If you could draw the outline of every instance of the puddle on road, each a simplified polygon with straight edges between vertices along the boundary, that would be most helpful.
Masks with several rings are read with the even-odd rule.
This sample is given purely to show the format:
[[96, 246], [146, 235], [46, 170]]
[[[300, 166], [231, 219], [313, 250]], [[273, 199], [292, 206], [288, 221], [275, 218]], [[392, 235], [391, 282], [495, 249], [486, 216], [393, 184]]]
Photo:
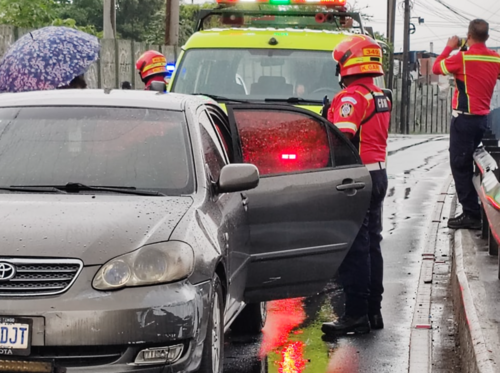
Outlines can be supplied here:
[[[334, 341], [324, 341], [321, 326], [323, 322], [331, 321], [336, 317], [330, 303], [330, 294], [307, 298], [299, 298], [268, 302], [268, 312], [267, 321], [262, 333], [258, 355], [254, 357], [253, 368], [249, 370], [249, 364], [244, 367], [224, 369], [226, 373], [240, 372], [257, 373], [358, 373], [358, 350], [349, 343], [349, 338], [344, 338]], [[233, 353], [233, 355], [239, 355], [242, 351]], [[260, 364], [255, 364], [257, 359]]]

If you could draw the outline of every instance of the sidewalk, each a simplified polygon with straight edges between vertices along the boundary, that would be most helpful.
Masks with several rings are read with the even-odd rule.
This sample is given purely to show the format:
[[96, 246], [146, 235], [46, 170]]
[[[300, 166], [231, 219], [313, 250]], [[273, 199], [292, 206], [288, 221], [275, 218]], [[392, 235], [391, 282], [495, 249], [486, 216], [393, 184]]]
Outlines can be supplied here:
[[[426, 143], [424, 142], [432, 141], [436, 139], [436, 134], [428, 135], [418, 135], [418, 137], [414, 136], [406, 135], [399, 135], [391, 134], [388, 139], [388, 145], [387, 149], [389, 156], [397, 152], [419, 144]], [[442, 135], [442, 137], [449, 137], [449, 135]]]
[[[489, 256], [487, 241], [481, 238], [481, 231], [458, 230], [451, 233], [450, 244], [453, 248], [452, 285], [455, 319], [458, 325], [458, 335], [462, 364], [462, 372], [467, 373], [491, 373], [500, 372], [500, 281], [498, 277], [498, 256]], [[455, 203], [449, 212], [449, 216], [455, 216]]]

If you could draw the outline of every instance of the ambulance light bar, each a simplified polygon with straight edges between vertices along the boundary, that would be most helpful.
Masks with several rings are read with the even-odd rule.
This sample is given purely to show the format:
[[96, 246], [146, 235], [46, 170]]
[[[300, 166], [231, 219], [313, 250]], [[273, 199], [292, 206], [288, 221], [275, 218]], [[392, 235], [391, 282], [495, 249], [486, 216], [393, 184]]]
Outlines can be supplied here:
[[337, 6], [342, 7], [346, 5], [347, 0], [216, 0], [219, 5], [233, 5], [245, 3], [265, 4], [274, 5], [316, 5]]

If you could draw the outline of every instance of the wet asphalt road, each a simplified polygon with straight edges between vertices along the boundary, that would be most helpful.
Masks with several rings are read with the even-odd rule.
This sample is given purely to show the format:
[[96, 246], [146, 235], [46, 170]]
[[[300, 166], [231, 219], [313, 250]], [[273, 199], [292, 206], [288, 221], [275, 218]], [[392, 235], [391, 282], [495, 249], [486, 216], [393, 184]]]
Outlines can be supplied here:
[[224, 372], [231, 373], [358, 373], [399, 373], [408, 371], [410, 329], [413, 313], [425, 233], [436, 197], [450, 173], [448, 159], [448, 136], [403, 136], [390, 138], [388, 164], [389, 188], [384, 207], [384, 240], [382, 244], [385, 263], [383, 314], [386, 328], [361, 336], [346, 336], [333, 341], [322, 341], [321, 323], [342, 314], [343, 301], [341, 290], [334, 280], [321, 293], [308, 299], [290, 299], [268, 303], [268, 318], [263, 333], [257, 337], [226, 335]]

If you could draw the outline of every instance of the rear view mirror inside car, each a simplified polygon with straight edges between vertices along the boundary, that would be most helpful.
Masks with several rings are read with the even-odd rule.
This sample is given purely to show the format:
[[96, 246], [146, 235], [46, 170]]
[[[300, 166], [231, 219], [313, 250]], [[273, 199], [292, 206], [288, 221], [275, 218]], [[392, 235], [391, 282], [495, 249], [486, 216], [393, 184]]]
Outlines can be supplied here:
[[270, 57], [268, 58], [262, 58], [261, 62], [261, 66], [265, 67], [274, 66], [281, 66], [285, 64], [285, 60], [284, 58]]

